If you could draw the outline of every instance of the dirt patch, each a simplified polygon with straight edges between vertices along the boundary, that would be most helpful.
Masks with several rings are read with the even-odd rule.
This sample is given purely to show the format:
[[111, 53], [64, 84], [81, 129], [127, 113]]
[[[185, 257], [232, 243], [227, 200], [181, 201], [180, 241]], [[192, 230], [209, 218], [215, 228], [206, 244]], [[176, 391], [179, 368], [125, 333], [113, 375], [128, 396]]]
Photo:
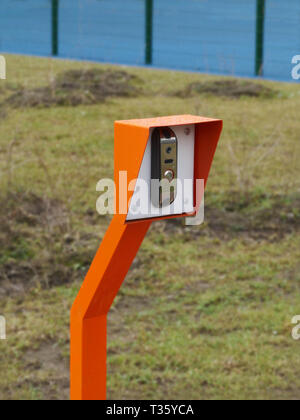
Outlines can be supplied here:
[[[0, 105], [0, 121], [5, 118], [6, 118], [7, 115], [6, 108], [1, 102]], [[0, 99], [2, 103], [3, 99], [3, 98], [5, 94], [6, 90], [2, 87], [0, 85]]]
[[25, 353], [24, 358], [27, 367], [34, 369], [40, 369], [48, 371], [54, 371], [57, 373], [65, 371], [68, 369], [67, 362], [60, 356], [60, 352], [58, 347], [56, 343], [52, 342], [48, 342], [42, 344], [38, 350], [29, 350]]
[[120, 293], [120, 297], [118, 301], [114, 306], [112, 309], [113, 314], [114, 313], [122, 313], [126, 312], [128, 314], [135, 314], [139, 312], [143, 311], [150, 307], [153, 303], [153, 302], [150, 298], [146, 297], [132, 296], [125, 296]]
[[[80, 237], [76, 238], [75, 233], [71, 232], [68, 212], [63, 203], [58, 200], [45, 197], [40, 197], [32, 193], [25, 193], [0, 197], [0, 297], [25, 293], [31, 288], [37, 286], [47, 288], [71, 282], [76, 278], [76, 274], [82, 275], [82, 270], [85, 266], [85, 262], [90, 261], [91, 257], [86, 249], [86, 243]], [[78, 255], [74, 246], [76, 240], [86, 250]]]
[[8, 114], [8, 107], [6, 103], [5, 102], [10, 95], [12, 95], [12, 92], [15, 92], [23, 88], [20, 85], [9, 83], [8, 84], [6, 80], [4, 87], [1, 83], [0, 90], [0, 121], [6, 118]]
[[231, 79], [229, 80], [224, 79], [224, 80], [211, 81], [205, 82], [196, 82], [192, 83], [185, 88], [181, 91], [175, 93], [175, 97], [176, 96], [183, 98], [204, 94], [208, 94], [216, 96], [232, 98], [235, 99], [243, 97], [248, 97], [273, 98], [277, 96], [278, 92], [262, 84], [256, 83], [249, 81]]
[[51, 85], [32, 89], [20, 89], [7, 98], [4, 103], [15, 108], [38, 107], [67, 106], [90, 105], [102, 103], [109, 97], [128, 97], [137, 96], [139, 92], [138, 84], [139, 80], [136, 76], [130, 74], [124, 71], [114, 70], [91, 69], [89, 70], [72, 70], [59, 74]]
[[[184, 219], [172, 219], [156, 225], [158, 229], [164, 229], [165, 233], [170, 234], [183, 234], [187, 236], [187, 239], [196, 238], [202, 236], [215, 236], [225, 240], [240, 236], [248, 237], [257, 240], [266, 240], [272, 242], [281, 239], [291, 233], [300, 231], [300, 196], [286, 197], [280, 196], [266, 197], [264, 194], [259, 197], [251, 197], [246, 200], [235, 193], [232, 193], [231, 198], [224, 199], [222, 208], [207, 204], [205, 208], [205, 222], [203, 226], [198, 228], [184, 226]], [[257, 206], [252, 208], [253, 202]], [[263, 203], [267, 204], [265, 209]]]
[[67, 230], [69, 222], [68, 213], [62, 202], [56, 199], [51, 199], [45, 196], [41, 197], [33, 193], [10, 194], [9, 196], [0, 199], [1, 212], [0, 217], [5, 217], [7, 221], [19, 224], [26, 224], [32, 226], [40, 225], [46, 227], [50, 230], [52, 230], [58, 227], [62, 230]]
[[126, 349], [130, 350], [130, 348], [136, 339], [136, 331], [129, 326], [131, 322], [129, 319], [135, 317], [143, 311], [145, 311], [153, 306], [153, 300], [144, 297], [130, 296], [122, 296], [122, 292], [119, 292], [116, 303], [113, 304], [108, 316], [108, 329], [109, 333], [108, 338], [108, 355], [110, 356], [118, 354]]
[[39, 381], [35, 379], [32, 383], [28, 377], [28, 382], [31, 387], [35, 387], [42, 392], [44, 398], [51, 400], [55, 399], [68, 400], [69, 398], [69, 366], [68, 361], [62, 358], [59, 348], [56, 343], [52, 342], [42, 343], [40, 348], [36, 350], [30, 350], [25, 353], [23, 358], [26, 366], [27, 371], [32, 372], [33, 376], [36, 376], [35, 371], [39, 370], [47, 375], [48, 379]]
[[32, 284], [35, 275], [35, 271], [30, 264], [19, 262], [21, 263], [7, 263], [2, 265], [0, 275], [0, 298], [13, 295], [17, 295], [24, 294], [25, 292]]
[[6, 118], [7, 114], [6, 108], [5, 108], [0, 105], [0, 120], [2, 120]]

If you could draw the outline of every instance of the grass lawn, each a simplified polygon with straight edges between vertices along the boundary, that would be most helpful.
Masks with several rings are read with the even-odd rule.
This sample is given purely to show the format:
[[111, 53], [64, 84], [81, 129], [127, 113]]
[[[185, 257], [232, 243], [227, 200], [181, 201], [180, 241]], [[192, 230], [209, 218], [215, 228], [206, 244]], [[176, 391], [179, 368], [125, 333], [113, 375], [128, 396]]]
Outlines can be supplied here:
[[[0, 341], [0, 399], [68, 399], [69, 310], [110, 221], [109, 217], [98, 216], [95, 207], [97, 198], [96, 185], [99, 179], [113, 176], [113, 124], [115, 120], [182, 114], [195, 114], [224, 119], [224, 129], [207, 187], [205, 224], [200, 227], [184, 227], [179, 219], [154, 223], [150, 230], [109, 315], [108, 398], [117, 399], [300, 399], [299, 342], [293, 340], [291, 318], [300, 313], [300, 141], [300, 85], [255, 81], [270, 90], [270, 95], [239, 96], [196, 90], [197, 83], [210, 86], [225, 78], [177, 72], [107, 66], [88, 63], [7, 55], [7, 81], [0, 80], [0, 311], [7, 321], [7, 341]], [[91, 69], [126, 72], [132, 75], [133, 93], [123, 95], [116, 93], [95, 101], [83, 90], [69, 98], [64, 87], [53, 94], [60, 101], [44, 104], [42, 94], [52, 95], [58, 75], [68, 71]], [[37, 97], [38, 104], [28, 101]]]

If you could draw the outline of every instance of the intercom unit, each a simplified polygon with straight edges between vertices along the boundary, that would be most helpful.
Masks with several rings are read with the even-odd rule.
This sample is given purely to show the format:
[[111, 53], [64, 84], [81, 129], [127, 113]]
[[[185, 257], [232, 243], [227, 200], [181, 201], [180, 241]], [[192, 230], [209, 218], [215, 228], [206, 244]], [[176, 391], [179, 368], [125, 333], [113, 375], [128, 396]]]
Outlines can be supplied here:
[[127, 217], [128, 222], [146, 219], [194, 213], [194, 170], [195, 148], [195, 124], [186, 124], [181, 126], [166, 126], [151, 128], [149, 132], [146, 148], [141, 165], [133, 195], [129, 205]]
[[[202, 180], [206, 184], [222, 128], [222, 120], [188, 115], [120, 121], [115, 122], [115, 206], [116, 212], [73, 305], [71, 313], [71, 400], [102, 400], [106, 398], [107, 354], [107, 315], [116, 296], [152, 222], [159, 220], [196, 215], [204, 193], [198, 191], [197, 181]], [[126, 181], [119, 175], [126, 173]], [[163, 182], [156, 186], [152, 181]], [[169, 188], [171, 193], [167, 194]]]

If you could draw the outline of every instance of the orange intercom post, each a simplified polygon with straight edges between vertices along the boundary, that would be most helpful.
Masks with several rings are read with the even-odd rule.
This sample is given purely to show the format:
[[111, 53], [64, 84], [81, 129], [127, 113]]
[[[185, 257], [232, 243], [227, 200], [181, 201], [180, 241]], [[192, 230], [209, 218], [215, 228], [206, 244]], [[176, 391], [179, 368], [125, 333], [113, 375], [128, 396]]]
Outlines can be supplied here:
[[[222, 128], [222, 121], [213, 119], [186, 115], [180, 116], [139, 120], [119, 121], [115, 123], [115, 173], [116, 195], [116, 212], [71, 310], [71, 400], [106, 400], [106, 355], [107, 315], [146, 234], [153, 221], [167, 218], [192, 216], [196, 213], [176, 215], [127, 222], [127, 214], [118, 214], [119, 205], [120, 188], [127, 188], [128, 193], [127, 210], [133, 194], [128, 188], [131, 181], [137, 179], [149, 138], [150, 128], [161, 127], [172, 127], [188, 125], [195, 125], [194, 175], [194, 179], [204, 179], [206, 183]], [[127, 185], [123, 186], [119, 185], [119, 175], [120, 171], [127, 171]]]

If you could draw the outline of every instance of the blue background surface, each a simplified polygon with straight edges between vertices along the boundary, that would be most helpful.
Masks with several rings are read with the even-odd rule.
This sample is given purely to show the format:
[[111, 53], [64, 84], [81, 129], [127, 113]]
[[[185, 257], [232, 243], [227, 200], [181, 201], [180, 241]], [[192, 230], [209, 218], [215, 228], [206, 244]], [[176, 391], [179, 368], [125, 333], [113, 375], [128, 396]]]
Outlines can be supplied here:
[[190, 69], [208, 72], [217, 72], [244, 75], [253, 75], [255, 68], [255, 37], [256, 27], [255, 23], [256, 11], [256, 2], [251, 0], [156, 0], [154, 10], [154, 59], [153, 64], [159, 66]]
[[[154, 0], [153, 33], [153, 66], [159, 67], [244, 76], [255, 76], [256, 16], [256, 0]], [[125, 64], [140, 65], [145, 64], [145, 0], [59, 0], [59, 56], [73, 58]], [[51, 54], [51, 0], [0, 0], [0, 51], [47, 56]], [[266, 0], [264, 77], [291, 81], [292, 57], [300, 54], [300, 0]]]
[[61, 0], [59, 26], [59, 51], [62, 56], [111, 62], [116, 62], [132, 64], [144, 64], [145, 51], [145, 12], [143, 0]]
[[292, 62], [292, 57], [300, 54], [300, 0], [291, 0], [285, 1], [279, 0], [267, 0], [268, 7], [266, 11], [265, 44], [265, 56], [264, 73], [266, 77], [275, 78], [281, 78], [285, 80], [291, 79]]
[[0, 50], [9, 52], [42, 55], [47, 55], [51, 54], [51, 0], [0, 0]]

